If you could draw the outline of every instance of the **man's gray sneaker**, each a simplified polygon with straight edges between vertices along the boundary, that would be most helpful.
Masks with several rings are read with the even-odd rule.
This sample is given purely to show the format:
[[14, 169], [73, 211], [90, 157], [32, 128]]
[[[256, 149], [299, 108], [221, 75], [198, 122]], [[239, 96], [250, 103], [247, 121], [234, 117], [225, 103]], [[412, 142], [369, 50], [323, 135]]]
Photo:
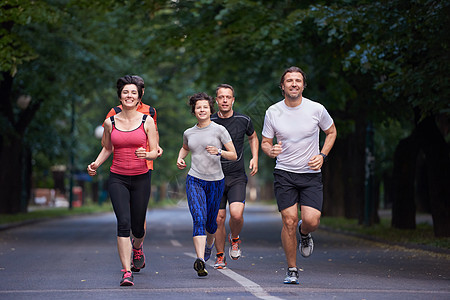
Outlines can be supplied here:
[[306, 236], [301, 233], [301, 228], [302, 220], [300, 220], [298, 224], [298, 231], [300, 236], [299, 245], [299, 250], [302, 256], [305, 257], [309, 257], [313, 252], [314, 245], [312, 237], [310, 233], [309, 232]]
[[229, 255], [231, 259], [236, 260], [240, 258], [241, 254], [241, 250], [239, 245], [241, 242], [239, 238], [233, 239], [232, 238], [231, 231], [228, 237], [230, 244], [229, 251]]
[[288, 270], [286, 274], [286, 278], [284, 280], [284, 284], [299, 284], [299, 280], [298, 282], [299, 275], [298, 270], [296, 267], [291, 267], [293, 268], [288, 268]]

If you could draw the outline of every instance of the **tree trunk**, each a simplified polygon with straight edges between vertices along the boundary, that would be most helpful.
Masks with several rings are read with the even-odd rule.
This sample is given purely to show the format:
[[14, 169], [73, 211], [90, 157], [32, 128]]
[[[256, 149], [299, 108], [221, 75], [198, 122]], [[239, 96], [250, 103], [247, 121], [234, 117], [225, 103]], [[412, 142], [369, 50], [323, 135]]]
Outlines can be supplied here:
[[0, 214], [13, 214], [21, 212], [26, 212], [27, 208], [25, 202], [25, 207], [22, 198], [22, 171], [23, 167], [22, 160], [22, 137], [7, 136], [9, 137], [3, 137], [0, 153], [0, 192], [1, 190], [0, 199]]
[[425, 155], [425, 161], [427, 181], [426, 183], [428, 186], [431, 211], [433, 219], [434, 231], [436, 237], [450, 237], [450, 166], [449, 147], [438, 128], [433, 117], [428, 117], [417, 125], [417, 132], [419, 144]]
[[416, 229], [415, 217], [416, 209], [414, 198], [414, 184], [416, 165], [416, 161], [418, 149], [414, 134], [400, 141], [394, 153], [394, 163], [392, 196], [392, 227], [403, 229]]
[[[418, 190], [423, 198], [430, 200], [429, 206], [432, 214], [435, 236], [442, 237], [450, 237], [450, 166], [449, 147], [435, 123], [434, 117], [428, 117], [416, 125], [417, 126], [411, 136], [401, 141], [395, 150], [394, 160], [392, 224], [393, 227], [404, 229], [415, 229], [415, 218], [416, 208], [415, 197]], [[416, 170], [425, 170], [425, 174], [417, 174]], [[428, 196], [424, 198], [423, 193], [428, 191]], [[423, 157], [419, 157], [419, 153], [423, 153]], [[420, 163], [421, 158], [426, 161]], [[416, 167], [419, 162], [420, 168]]]
[[28, 107], [23, 109], [19, 113], [15, 109], [15, 98], [13, 101], [12, 90], [13, 78], [9, 72], [3, 72], [0, 76], [0, 118], [3, 122], [0, 131], [0, 192], [0, 213], [9, 214], [13, 214], [21, 212], [26, 212], [31, 188], [30, 180], [31, 168], [31, 152], [29, 148], [24, 148], [24, 135], [27, 127], [30, 123], [43, 100], [38, 99], [31, 102]]
[[327, 161], [322, 168], [322, 174], [324, 197], [322, 214], [325, 216], [345, 216], [345, 179], [347, 176], [345, 167], [345, 162], [342, 155], [346, 152], [346, 145], [342, 138], [336, 141], [334, 146], [328, 157]]
[[336, 140], [335, 144], [323, 169], [324, 195], [324, 201], [323, 214], [329, 216], [343, 216], [347, 218], [363, 218], [362, 214], [364, 205], [364, 164], [365, 130], [357, 130], [356, 132], [345, 137]]
[[416, 209], [417, 212], [427, 213], [431, 213], [430, 203], [431, 203], [429, 195], [430, 195], [427, 172], [426, 159], [425, 153], [421, 149], [418, 154], [416, 166], [415, 189], [415, 197], [416, 201], [415, 202], [417, 206]]

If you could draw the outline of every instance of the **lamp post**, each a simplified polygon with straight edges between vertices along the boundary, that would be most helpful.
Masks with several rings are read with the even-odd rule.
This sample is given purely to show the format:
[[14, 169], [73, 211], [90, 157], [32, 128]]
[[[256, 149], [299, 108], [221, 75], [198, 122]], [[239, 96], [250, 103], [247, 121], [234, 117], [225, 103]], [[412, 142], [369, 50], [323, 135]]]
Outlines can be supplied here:
[[[22, 146], [21, 162], [22, 166], [21, 171], [21, 183], [20, 206], [20, 212], [26, 211], [29, 196], [29, 192], [31, 188], [30, 175], [31, 171], [29, 163], [29, 158], [31, 154], [30, 149], [21, 142]], [[17, 105], [23, 112], [28, 108], [30, 103], [32, 99], [30, 95], [20, 95], [17, 100]]]
[[69, 180], [69, 209], [70, 211], [73, 207], [73, 192], [74, 170], [74, 155], [75, 135], [75, 100], [73, 96], [71, 99], [71, 137], [70, 158], [70, 168], [69, 173], [70, 171]]
[[374, 152], [374, 131], [373, 126], [371, 121], [369, 121], [366, 130], [366, 146], [365, 150], [366, 154], [365, 165], [365, 193], [364, 216], [364, 225], [371, 226], [373, 222], [374, 207], [375, 201], [373, 196], [374, 184], [374, 165], [375, 161]]
[[[96, 181], [92, 181], [93, 195], [94, 199], [98, 199], [98, 205], [101, 205], [103, 201], [103, 184], [101, 175], [99, 175], [97, 183]], [[100, 125], [95, 128], [94, 132], [94, 136], [98, 139], [102, 139], [104, 130], [104, 126]], [[99, 189], [100, 191], [100, 197], [99, 194]]]

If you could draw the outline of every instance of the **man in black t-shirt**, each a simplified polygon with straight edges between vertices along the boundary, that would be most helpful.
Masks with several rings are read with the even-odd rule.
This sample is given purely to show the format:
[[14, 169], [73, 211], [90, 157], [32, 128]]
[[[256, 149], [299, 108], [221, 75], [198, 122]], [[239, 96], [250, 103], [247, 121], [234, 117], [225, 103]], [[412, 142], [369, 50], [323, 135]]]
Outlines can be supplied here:
[[[225, 190], [222, 199], [217, 219], [217, 223], [218, 227], [216, 233], [215, 245], [217, 253], [214, 267], [217, 269], [222, 269], [226, 267], [226, 261], [224, 253], [226, 238], [225, 219], [226, 221], [226, 206], [228, 201], [230, 215], [229, 226], [231, 231], [228, 237], [230, 244], [229, 253], [230, 259], [237, 260], [241, 255], [240, 242], [239, 235], [243, 226], [243, 214], [245, 202], [247, 178], [245, 170], [244, 159], [244, 145], [245, 137], [247, 135], [252, 155], [249, 166], [251, 176], [255, 175], [258, 170], [258, 158], [259, 142], [251, 120], [248, 116], [233, 111], [233, 104], [235, 100], [233, 86], [226, 84], [221, 84], [216, 89], [216, 101], [218, 105], [219, 111], [211, 116], [211, 120], [225, 127], [230, 134], [237, 153], [237, 161], [221, 160], [223, 172], [225, 176]], [[206, 245], [205, 254], [205, 261], [207, 252], [211, 253], [213, 245]]]

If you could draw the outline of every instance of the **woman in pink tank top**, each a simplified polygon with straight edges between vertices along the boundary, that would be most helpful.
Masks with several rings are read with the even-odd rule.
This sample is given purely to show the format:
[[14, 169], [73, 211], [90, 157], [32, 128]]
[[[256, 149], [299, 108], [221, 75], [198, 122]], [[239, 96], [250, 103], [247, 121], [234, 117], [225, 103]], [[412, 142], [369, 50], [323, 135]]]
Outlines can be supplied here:
[[[108, 157], [113, 153], [113, 161], [110, 171], [110, 176], [108, 184], [108, 189], [117, 221], [117, 240], [119, 256], [122, 264], [122, 277], [120, 285], [125, 286], [134, 285], [132, 271], [138, 272], [145, 267], [145, 258], [142, 247], [145, 235], [145, 221], [148, 202], [150, 197], [151, 175], [145, 160], [153, 160], [158, 157], [157, 146], [157, 135], [155, 125], [152, 119], [137, 111], [137, 106], [141, 100], [143, 92], [142, 88], [133, 76], [126, 75], [117, 81], [117, 93], [122, 106], [122, 111], [116, 115], [104, 120], [104, 131], [102, 139], [102, 145], [107, 151], [101, 151], [96, 160], [87, 167], [88, 174], [92, 176], [97, 175], [97, 170]], [[131, 240], [130, 230], [133, 236]], [[133, 260], [130, 259], [133, 252]], [[150, 151], [146, 150], [148, 145]]]

